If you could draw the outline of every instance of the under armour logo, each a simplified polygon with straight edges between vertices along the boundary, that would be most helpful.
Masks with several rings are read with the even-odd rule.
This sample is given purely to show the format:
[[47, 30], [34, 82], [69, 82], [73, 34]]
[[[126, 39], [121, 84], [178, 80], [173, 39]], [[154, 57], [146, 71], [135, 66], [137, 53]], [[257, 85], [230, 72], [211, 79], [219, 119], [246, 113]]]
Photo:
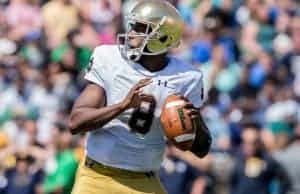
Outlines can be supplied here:
[[176, 88], [171, 86], [170, 86], [167, 81], [158, 80], [157, 84], [160, 86], [163, 86], [167, 88], [174, 89]]
[[162, 82], [161, 80], [158, 80], [158, 85], [165, 85], [163, 86], [167, 87], [167, 81]]

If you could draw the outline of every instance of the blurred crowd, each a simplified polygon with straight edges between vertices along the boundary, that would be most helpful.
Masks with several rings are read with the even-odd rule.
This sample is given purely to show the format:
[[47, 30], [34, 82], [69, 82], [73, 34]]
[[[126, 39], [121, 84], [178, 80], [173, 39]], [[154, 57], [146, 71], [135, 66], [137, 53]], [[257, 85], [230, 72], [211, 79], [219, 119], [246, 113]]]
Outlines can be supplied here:
[[[202, 114], [212, 134], [213, 144], [209, 155], [202, 159], [168, 145], [160, 172], [161, 180], [170, 194], [300, 194], [300, 33], [300, 0], [170, 0], [178, 9], [186, 23], [183, 40], [179, 48], [173, 49], [172, 54], [191, 63], [202, 71], [204, 76], [205, 104], [202, 109]], [[85, 134], [71, 136], [65, 124], [72, 104], [86, 83], [83, 77], [93, 49], [100, 44], [116, 44], [116, 35], [124, 29], [124, 17], [139, 0], [0, 0], [0, 194], [65, 194], [70, 193], [75, 176], [77, 166], [84, 154]]]

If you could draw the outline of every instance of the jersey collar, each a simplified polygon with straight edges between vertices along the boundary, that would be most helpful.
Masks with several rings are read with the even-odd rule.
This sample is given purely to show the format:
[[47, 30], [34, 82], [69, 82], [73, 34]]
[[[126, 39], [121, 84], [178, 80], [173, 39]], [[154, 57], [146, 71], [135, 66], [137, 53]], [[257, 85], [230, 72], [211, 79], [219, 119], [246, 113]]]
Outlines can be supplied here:
[[131, 62], [133, 68], [142, 74], [146, 76], [153, 77], [158, 76], [156, 75], [161, 75], [165, 73], [169, 72], [172, 66], [176, 64], [174, 64], [174, 59], [172, 57], [168, 56], [168, 64], [162, 69], [158, 71], [152, 72], [143, 67], [141, 64], [133, 62]]

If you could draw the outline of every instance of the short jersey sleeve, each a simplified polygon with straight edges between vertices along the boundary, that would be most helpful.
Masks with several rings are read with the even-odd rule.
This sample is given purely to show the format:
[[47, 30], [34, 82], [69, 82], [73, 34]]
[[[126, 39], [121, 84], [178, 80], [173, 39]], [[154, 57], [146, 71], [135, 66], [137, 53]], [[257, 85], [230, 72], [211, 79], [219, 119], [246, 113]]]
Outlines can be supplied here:
[[103, 46], [100, 46], [95, 48], [91, 57], [90, 58], [88, 66], [86, 73], [84, 77], [85, 79], [98, 85], [102, 87], [106, 90], [108, 86], [109, 78], [107, 75], [111, 74], [109, 73], [108, 64], [106, 64], [104, 63], [105, 59], [101, 56], [103, 56]]
[[196, 108], [200, 108], [202, 106], [204, 97], [203, 78], [203, 76], [201, 72], [200, 71], [196, 71], [190, 74], [190, 80], [188, 83], [188, 85], [184, 95]]

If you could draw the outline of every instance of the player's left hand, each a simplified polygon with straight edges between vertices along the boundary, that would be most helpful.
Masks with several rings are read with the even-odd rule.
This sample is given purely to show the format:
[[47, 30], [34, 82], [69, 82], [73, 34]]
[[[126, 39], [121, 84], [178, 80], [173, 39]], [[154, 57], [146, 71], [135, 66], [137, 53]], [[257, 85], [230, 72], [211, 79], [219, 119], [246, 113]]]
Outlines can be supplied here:
[[197, 121], [196, 124], [195, 129], [196, 133], [196, 137], [193, 144], [191, 149], [190, 149], [192, 153], [196, 154], [198, 157], [202, 158], [208, 154], [211, 144], [212, 140], [209, 130], [204, 122], [200, 112], [200, 109], [195, 107], [194, 106], [192, 103], [187, 100], [187, 98], [183, 97], [182, 98], [186, 100], [186, 102], [184, 106], [185, 109], [187, 109], [189, 116], [190, 114], [191, 119], [195, 119]]
[[184, 107], [187, 111], [187, 112], [191, 119], [194, 119], [199, 118], [200, 112], [201, 111], [197, 108], [190, 102], [189, 101], [186, 97], [182, 96], [182, 99], [186, 100], [185, 101]]
[[184, 106], [185, 110], [186, 108], [187, 110], [188, 115], [192, 118], [190, 119], [193, 119], [199, 118], [200, 111], [199, 109], [195, 108], [193, 104], [189, 102], [186, 102]]

